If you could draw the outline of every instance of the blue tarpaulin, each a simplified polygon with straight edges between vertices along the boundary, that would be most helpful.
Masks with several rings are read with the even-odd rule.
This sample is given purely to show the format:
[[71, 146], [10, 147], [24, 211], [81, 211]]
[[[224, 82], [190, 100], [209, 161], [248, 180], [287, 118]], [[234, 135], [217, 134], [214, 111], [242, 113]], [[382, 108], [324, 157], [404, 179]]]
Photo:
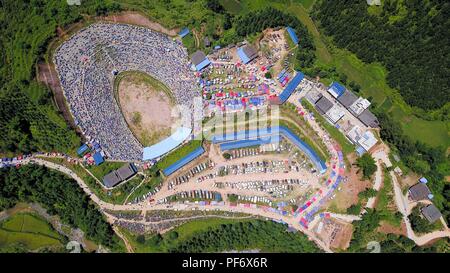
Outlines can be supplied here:
[[204, 153], [204, 151], [203, 147], [200, 147], [198, 148], [181, 159], [177, 161], [173, 164], [171, 165], [167, 168], [163, 170], [164, 175], [168, 176], [184, 166], [199, 156]]
[[286, 72], [286, 70], [284, 69], [278, 74], [277, 79], [281, 79], [284, 75]]
[[182, 38], [183, 38], [190, 33], [189, 29], [186, 27], [184, 28], [179, 32], [179, 36]]
[[165, 139], [158, 143], [148, 147], [145, 147], [143, 151], [143, 160], [151, 160], [159, 157], [167, 153], [181, 144], [188, 138], [192, 130], [192, 129], [185, 127], [179, 127], [171, 136]]
[[297, 45], [299, 41], [297, 36], [293, 28], [289, 27], [286, 28], [288, 32], [290, 37], [295, 45]]
[[279, 99], [281, 103], [284, 103], [292, 94], [303, 79], [304, 78], [304, 74], [302, 72], [298, 71], [294, 78], [292, 79], [283, 91], [279, 96]]

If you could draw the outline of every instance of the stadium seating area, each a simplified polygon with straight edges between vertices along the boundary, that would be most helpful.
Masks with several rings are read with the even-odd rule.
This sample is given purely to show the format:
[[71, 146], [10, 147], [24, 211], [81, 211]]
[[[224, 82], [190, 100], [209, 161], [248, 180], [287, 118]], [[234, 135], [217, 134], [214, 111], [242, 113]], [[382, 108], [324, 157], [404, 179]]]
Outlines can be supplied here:
[[[118, 73], [126, 71], [141, 71], [147, 73], [163, 83], [172, 90], [177, 104], [185, 106], [189, 109], [193, 109], [193, 98], [199, 95], [199, 89], [195, 81], [194, 75], [189, 70], [190, 65], [186, 49], [178, 42], [163, 34], [142, 27], [120, 24], [96, 23], [82, 30], [65, 42], [57, 49], [54, 59], [62, 86], [73, 116], [76, 123], [88, 139], [94, 139], [98, 141], [109, 158], [117, 160], [141, 160], [143, 155], [143, 147], [130, 131], [113, 94], [114, 79]], [[184, 126], [190, 128], [192, 124], [184, 124]]]

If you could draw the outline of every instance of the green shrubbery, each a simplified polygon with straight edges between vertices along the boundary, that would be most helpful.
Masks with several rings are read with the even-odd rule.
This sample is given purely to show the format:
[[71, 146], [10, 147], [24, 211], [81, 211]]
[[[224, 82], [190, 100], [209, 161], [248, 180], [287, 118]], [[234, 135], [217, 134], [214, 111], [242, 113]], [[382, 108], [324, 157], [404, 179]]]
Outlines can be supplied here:
[[42, 204], [47, 210], [49, 214], [53, 215], [57, 214], [63, 222], [79, 228], [84, 231], [88, 238], [109, 247], [114, 247], [117, 242], [111, 227], [105, 220], [95, 206], [90, 202], [88, 197], [81, 189], [74, 180], [58, 172], [50, 170], [42, 166], [30, 165], [26, 165], [18, 169], [14, 168], [0, 169], [0, 210], [7, 209], [12, 207], [19, 202], [36, 202]]

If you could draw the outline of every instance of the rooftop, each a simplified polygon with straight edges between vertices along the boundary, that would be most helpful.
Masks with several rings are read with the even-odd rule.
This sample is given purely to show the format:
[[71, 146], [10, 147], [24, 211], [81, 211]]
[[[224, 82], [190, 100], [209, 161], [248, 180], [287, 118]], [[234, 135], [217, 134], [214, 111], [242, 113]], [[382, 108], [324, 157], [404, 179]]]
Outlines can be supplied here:
[[330, 101], [325, 97], [321, 97], [317, 102], [315, 105], [316, 109], [320, 112], [319, 113], [323, 115], [324, 114], [331, 108], [332, 108], [333, 104], [331, 101]]
[[415, 201], [419, 201], [421, 200], [428, 199], [428, 195], [432, 193], [431, 192], [427, 186], [425, 185], [427, 184], [419, 183], [414, 185], [409, 189], [409, 191], [410, 197]]
[[430, 223], [434, 223], [435, 222], [442, 216], [440, 212], [436, 207], [435, 205], [431, 204], [427, 206], [422, 208], [421, 211], [423, 215]]
[[199, 50], [195, 52], [191, 57], [192, 63], [196, 66], [202, 62], [206, 59], [206, 55], [201, 51]]
[[126, 180], [132, 176], [137, 173], [137, 169], [133, 163], [129, 163], [124, 165], [118, 169], [111, 172], [104, 176], [103, 181], [103, 183], [106, 187], [111, 188], [123, 181]]
[[258, 56], [258, 52], [257, 51], [253, 46], [249, 45], [245, 45], [237, 50], [237, 52], [242, 62], [245, 64], [249, 63], [252, 60]]
[[374, 114], [372, 113], [367, 109], [365, 109], [358, 117], [358, 118], [361, 122], [367, 126], [372, 127], [370, 128], [375, 128], [379, 127], [379, 123], [378, 120]]
[[355, 95], [351, 92], [347, 90], [345, 90], [343, 94], [337, 99], [344, 107], [348, 108], [358, 99], [356, 95]]

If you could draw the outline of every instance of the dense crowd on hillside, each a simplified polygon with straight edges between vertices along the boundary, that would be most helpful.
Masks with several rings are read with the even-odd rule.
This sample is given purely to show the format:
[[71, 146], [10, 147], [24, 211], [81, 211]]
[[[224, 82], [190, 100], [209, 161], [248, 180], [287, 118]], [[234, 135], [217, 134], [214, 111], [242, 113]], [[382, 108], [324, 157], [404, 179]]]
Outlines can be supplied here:
[[177, 104], [193, 109], [193, 97], [198, 96], [199, 91], [193, 74], [189, 69], [190, 65], [186, 49], [178, 42], [163, 34], [140, 27], [122, 24], [116, 24], [96, 23], [81, 31], [60, 46], [56, 52], [54, 62], [57, 68], [63, 89], [76, 123], [87, 137], [97, 140], [111, 159], [122, 160], [140, 160], [142, 156], [142, 146], [129, 129], [114, 96], [113, 89], [115, 74], [126, 71], [142, 71], [152, 76], [163, 83], [172, 91]]

